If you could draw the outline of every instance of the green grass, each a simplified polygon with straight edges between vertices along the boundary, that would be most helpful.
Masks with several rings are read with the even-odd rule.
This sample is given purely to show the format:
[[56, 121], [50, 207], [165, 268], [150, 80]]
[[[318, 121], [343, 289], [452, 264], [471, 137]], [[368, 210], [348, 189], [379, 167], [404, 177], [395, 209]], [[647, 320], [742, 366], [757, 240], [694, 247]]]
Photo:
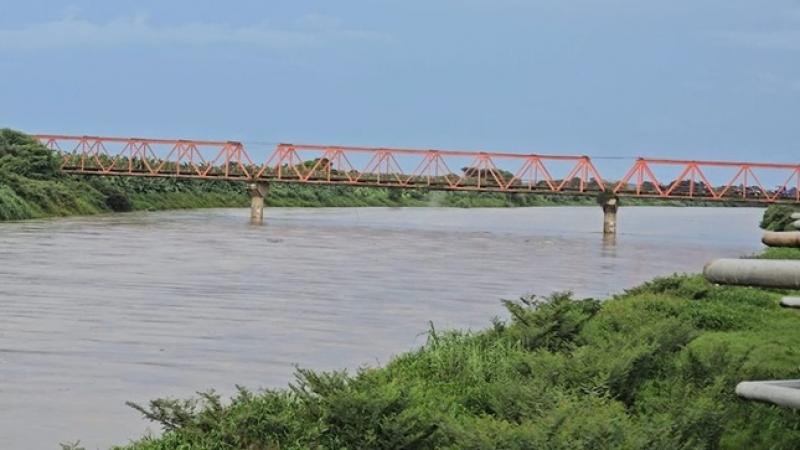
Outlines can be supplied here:
[[759, 257], [763, 259], [800, 259], [800, 249], [796, 248], [785, 248], [773, 247], [771, 248], [767, 248]]
[[495, 322], [484, 331], [474, 333], [430, 331], [425, 346], [392, 359], [384, 368], [364, 368], [351, 375], [300, 370], [290, 388], [254, 393], [243, 390], [228, 402], [211, 393], [194, 400], [156, 400], [139, 410], [166, 430], [161, 437], [147, 437], [121, 448], [131, 450], [201, 449], [393, 449], [397, 448], [432, 449], [581, 449], [614, 448], [634, 449], [795, 448], [800, 440], [800, 416], [791, 410], [739, 400], [733, 390], [740, 380], [800, 377], [799, 315], [778, 307], [778, 293], [749, 288], [713, 286], [698, 276], [675, 276], [658, 279], [604, 302], [575, 299], [566, 294], [507, 302], [511, 320]]

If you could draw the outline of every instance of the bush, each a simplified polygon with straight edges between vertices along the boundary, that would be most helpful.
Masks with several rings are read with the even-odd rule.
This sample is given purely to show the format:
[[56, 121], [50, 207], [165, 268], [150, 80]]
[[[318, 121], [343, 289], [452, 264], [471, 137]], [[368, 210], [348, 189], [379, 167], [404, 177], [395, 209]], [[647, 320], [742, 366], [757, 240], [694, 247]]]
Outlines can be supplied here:
[[37, 179], [51, 179], [59, 176], [58, 170], [59, 165], [55, 154], [40, 144], [34, 139], [22, 133], [8, 129], [0, 129], [0, 177], [4, 174], [15, 174], [23, 177]]
[[124, 212], [131, 211], [133, 208], [130, 200], [127, 195], [121, 192], [115, 192], [108, 195], [105, 200], [106, 204], [111, 211], [120, 212]]
[[791, 224], [794, 220], [790, 219], [792, 213], [800, 212], [800, 207], [791, 205], [770, 205], [765, 211], [762, 220], [760, 224], [761, 228], [772, 231], [783, 231], [794, 230]]

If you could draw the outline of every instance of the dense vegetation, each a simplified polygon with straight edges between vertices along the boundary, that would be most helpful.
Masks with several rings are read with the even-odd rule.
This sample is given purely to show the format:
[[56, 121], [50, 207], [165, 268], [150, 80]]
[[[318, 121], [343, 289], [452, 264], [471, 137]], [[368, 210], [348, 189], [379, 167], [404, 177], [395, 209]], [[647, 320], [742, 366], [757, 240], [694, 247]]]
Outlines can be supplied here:
[[202, 449], [428, 449], [534, 449], [660, 448], [681, 449], [746, 448], [795, 449], [800, 441], [800, 416], [791, 410], [737, 399], [733, 387], [743, 379], [800, 378], [800, 330], [797, 313], [778, 308], [778, 293], [750, 288], [713, 286], [698, 276], [675, 276], [656, 280], [601, 303], [592, 299], [574, 299], [567, 293], [506, 303], [510, 321], [495, 320], [492, 327], [479, 333], [437, 332], [431, 328], [426, 346], [395, 358], [384, 368], [363, 368], [353, 375], [300, 370], [289, 389], [254, 393], [243, 390], [227, 403], [211, 392], [193, 400], [157, 399], [139, 410], [164, 427], [164, 435], [146, 438], [122, 448], [133, 450]]
[[773, 231], [783, 231], [796, 230], [790, 224], [795, 221], [790, 218], [792, 213], [800, 212], [800, 206], [779, 204], [769, 206], [765, 211], [761, 224], [761, 228]]

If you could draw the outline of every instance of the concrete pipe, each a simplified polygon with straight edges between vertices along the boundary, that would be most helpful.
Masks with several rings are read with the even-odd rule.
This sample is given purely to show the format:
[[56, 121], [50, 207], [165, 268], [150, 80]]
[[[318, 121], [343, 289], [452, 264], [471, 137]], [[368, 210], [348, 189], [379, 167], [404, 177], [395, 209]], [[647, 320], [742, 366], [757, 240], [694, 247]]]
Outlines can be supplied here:
[[762, 242], [766, 245], [772, 247], [795, 247], [800, 248], [800, 231], [777, 232], [771, 231], [766, 231], [762, 238]]
[[736, 394], [740, 397], [749, 400], [765, 402], [789, 408], [800, 409], [800, 380], [776, 380], [774, 381], [756, 381], [740, 382], [736, 387]]
[[707, 264], [704, 269], [703, 274], [708, 281], [719, 284], [742, 285], [761, 287], [792, 289], [800, 289], [800, 260], [768, 260], [746, 259], [718, 259]]
[[780, 302], [780, 305], [784, 307], [791, 308], [800, 308], [800, 297], [796, 297], [786, 296], [788, 297], [783, 297]]
[[800, 220], [797, 220], [792, 223], [792, 227], [794, 227], [796, 229], [800, 230]]
[[795, 212], [797, 213], [792, 213], [790, 217], [794, 220], [800, 220], [800, 212]]

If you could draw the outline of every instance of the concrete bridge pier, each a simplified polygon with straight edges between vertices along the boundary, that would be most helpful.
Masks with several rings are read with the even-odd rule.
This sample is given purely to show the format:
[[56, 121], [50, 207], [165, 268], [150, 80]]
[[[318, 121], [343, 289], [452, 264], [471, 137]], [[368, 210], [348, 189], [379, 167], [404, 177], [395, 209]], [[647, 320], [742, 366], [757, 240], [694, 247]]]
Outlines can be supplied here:
[[603, 228], [603, 232], [604, 236], [612, 236], [616, 235], [617, 225], [617, 212], [619, 205], [618, 200], [614, 195], [606, 198], [602, 199], [601, 204], [604, 213]]
[[248, 191], [251, 198], [250, 219], [250, 223], [254, 225], [259, 225], [263, 224], [264, 199], [268, 192], [269, 183], [261, 182], [248, 183]]

